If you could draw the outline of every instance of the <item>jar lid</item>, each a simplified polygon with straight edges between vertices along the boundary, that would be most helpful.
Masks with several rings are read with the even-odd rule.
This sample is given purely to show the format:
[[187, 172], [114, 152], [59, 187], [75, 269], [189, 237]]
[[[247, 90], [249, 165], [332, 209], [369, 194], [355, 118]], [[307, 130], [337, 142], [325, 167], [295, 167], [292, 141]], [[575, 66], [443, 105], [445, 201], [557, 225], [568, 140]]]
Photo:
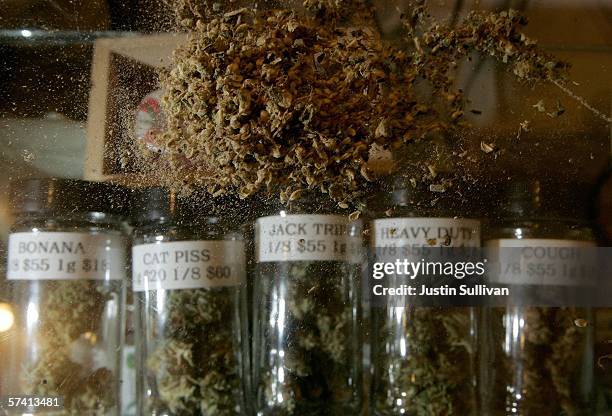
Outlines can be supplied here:
[[144, 224], [150, 222], [162, 222], [171, 221], [189, 223], [196, 223], [204, 220], [208, 223], [217, 222], [217, 214], [214, 209], [215, 207], [211, 196], [200, 192], [194, 192], [188, 197], [181, 197], [175, 191], [162, 187], [151, 187], [137, 190], [134, 194], [132, 202], [132, 211], [131, 215], [133, 224]]
[[35, 178], [29, 179], [12, 181], [10, 187], [10, 205], [13, 212], [18, 215], [23, 213], [52, 215], [93, 212], [98, 212], [122, 215], [126, 214], [127, 190], [119, 186], [107, 183], [71, 179], [49, 178]]
[[424, 182], [419, 182], [411, 183], [409, 179], [401, 176], [393, 178], [389, 194], [387, 198], [392, 205], [399, 206], [418, 206], [426, 203], [431, 195], [428, 194]]
[[505, 211], [521, 215], [534, 214], [539, 212], [542, 207], [542, 185], [541, 181], [534, 179], [514, 180], [512, 182], [505, 184], [503, 192], [505, 201], [503, 201], [502, 206]]
[[132, 202], [131, 218], [133, 223], [137, 224], [141, 224], [149, 222], [162, 221], [170, 221], [176, 218], [179, 208], [177, 194], [163, 187], [150, 187], [135, 191]]
[[533, 179], [517, 178], [502, 184], [500, 197], [497, 201], [500, 209], [501, 216], [519, 216], [550, 219], [568, 219], [587, 222], [592, 221], [592, 214], [589, 210], [593, 193], [593, 185], [583, 182], [566, 180], [557, 178], [545, 178]]
[[138, 225], [154, 222], [174, 222], [188, 224], [206, 223], [207, 224], [220, 222], [222, 217], [227, 224], [246, 222], [248, 216], [244, 209], [245, 205], [236, 198], [227, 196], [215, 198], [203, 189], [194, 189], [187, 197], [179, 196], [177, 192], [163, 187], [150, 187], [137, 190], [133, 193], [131, 218], [133, 224]]

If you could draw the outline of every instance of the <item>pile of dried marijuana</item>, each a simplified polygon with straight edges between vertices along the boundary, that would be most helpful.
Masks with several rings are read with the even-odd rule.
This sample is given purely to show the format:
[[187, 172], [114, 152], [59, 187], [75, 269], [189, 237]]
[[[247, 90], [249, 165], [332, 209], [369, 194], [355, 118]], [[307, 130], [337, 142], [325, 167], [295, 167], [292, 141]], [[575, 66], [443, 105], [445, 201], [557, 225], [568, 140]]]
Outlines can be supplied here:
[[[356, 202], [374, 177], [367, 164], [373, 148], [396, 149], [437, 132], [448, 133], [461, 121], [464, 105], [461, 93], [453, 88], [453, 74], [459, 59], [476, 50], [510, 64], [517, 77], [527, 81], [550, 80], [562, 82], [565, 65], [538, 51], [533, 43], [519, 31], [525, 20], [512, 11], [495, 14], [471, 13], [462, 24], [454, 28], [428, 22], [422, 5], [415, 6], [404, 18], [406, 30], [402, 42], [392, 45], [381, 37], [371, 7], [360, 1], [306, 0], [303, 4], [305, 12], [296, 12], [289, 7], [260, 9], [244, 8], [228, 11], [222, 6], [205, 7], [209, 3], [178, 0], [174, 7], [182, 27], [190, 30], [188, 42], [176, 49], [172, 69], [162, 75], [163, 103], [167, 116], [167, 130], [157, 138], [162, 160], [175, 168], [165, 171], [161, 181], [177, 189], [189, 184], [204, 185], [213, 194], [235, 192], [244, 198], [261, 191], [280, 194], [282, 200], [298, 199], [304, 189], [315, 189], [327, 194], [342, 206]], [[424, 99], [416, 91], [425, 89], [430, 91]]]

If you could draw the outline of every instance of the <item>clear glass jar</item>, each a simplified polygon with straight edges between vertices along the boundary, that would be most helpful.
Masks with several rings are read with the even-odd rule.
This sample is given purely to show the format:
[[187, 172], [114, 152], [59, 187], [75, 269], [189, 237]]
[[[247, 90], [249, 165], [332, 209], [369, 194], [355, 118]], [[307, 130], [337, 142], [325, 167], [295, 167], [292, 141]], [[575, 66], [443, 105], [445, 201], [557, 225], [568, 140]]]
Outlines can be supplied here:
[[219, 416], [246, 415], [246, 392], [248, 388], [248, 345], [246, 333], [246, 266], [244, 241], [240, 233], [229, 231], [219, 218], [211, 215], [204, 203], [190, 199], [182, 200], [163, 188], [152, 188], [143, 191], [139, 199], [134, 225], [132, 257], [133, 265], [133, 281], [136, 309], [136, 344], [139, 410], [141, 415]]
[[[372, 303], [372, 358], [371, 413], [376, 416], [407, 415], [421, 416], [438, 415], [475, 415], [477, 410], [476, 397], [477, 363], [476, 349], [477, 345], [478, 310], [474, 307], [448, 307], [418, 306], [406, 304], [406, 300], [398, 296], [388, 296]], [[400, 177], [396, 179], [390, 198], [384, 198], [378, 219], [371, 222], [371, 247], [377, 256], [389, 248], [405, 249], [423, 247], [480, 247], [480, 221], [461, 217], [460, 200], [456, 205]], [[394, 260], [406, 257], [398, 250]]]
[[332, 202], [326, 203], [309, 195], [285, 207], [280, 205], [270, 208], [275, 215], [258, 218], [255, 227], [256, 255], [253, 356], [256, 415], [345, 415], [360, 412], [362, 400], [362, 363], [359, 321], [362, 232], [360, 222], [350, 222], [346, 214], [340, 214]]
[[[12, 204], [17, 216], [9, 238], [8, 275], [12, 303], [16, 309], [18, 331], [11, 343], [8, 354], [10, 366], [6, 394], [63, 397], [63, 409], [45, 409], [53, 415], [118, 415], [119, 369], [121, 347], [125, 278], [125, 234], [122, 219], [118, 214], [121, 199], [116, 188], [97, 183], [52, 179], [18, 181], [12, 184]], [[40, 409], [20, 410], [16, 414], [41, 413]]]
[[[592, 415], [593, 393], [593, 326], [592, 312], [589, 308], [562, 307], [523, 306], [510, 305], [506, 307], [488, 307], [483, 310], [481, 326], [481, 350], [480, 379], [483, 414], [500, 415], [536, 415], [540, 416], [573, 415]], [[539, 181], [520, 181], [510, 185], [505, 192], [498, 219], [491, 222], [486, 233], [486, 246], [498, 248], [519, 247], [585, 247], [594, 246], [593, 235], [589, 227], [579, 220], [564, 218], [550, 212], [543, 216], [541, 188]], [[554, 265], [556, 260], [552, 258], [542, 258], [531, 264], [546, 266]]]

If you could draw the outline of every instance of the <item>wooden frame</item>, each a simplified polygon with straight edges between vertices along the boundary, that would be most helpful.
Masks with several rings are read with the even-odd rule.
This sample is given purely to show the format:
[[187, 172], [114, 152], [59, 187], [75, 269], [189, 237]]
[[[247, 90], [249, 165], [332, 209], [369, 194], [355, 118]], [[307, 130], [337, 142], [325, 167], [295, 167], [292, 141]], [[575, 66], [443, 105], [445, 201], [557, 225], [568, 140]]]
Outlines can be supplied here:
[[84, 173], [84, 179], [103, 181], [111, 180], [128, 185], [142, 184], [147, 182], [143, 175], [127, 161], [127, 165], [119, 163], [117, 149], [122, 147], [121, 141], [127, 137], [126, 124], [130, 122], [126, 114], [135, 113], [139, 100], [154, 89], [157, 84], [156, 69], [169, 65], [173, 50], [186, 38], [186, 34], [169, 33], [119, 38], [106, 38], [95, 40], [91, 78], [92, 86], [89, 99], [87, 127], [87, 140]]

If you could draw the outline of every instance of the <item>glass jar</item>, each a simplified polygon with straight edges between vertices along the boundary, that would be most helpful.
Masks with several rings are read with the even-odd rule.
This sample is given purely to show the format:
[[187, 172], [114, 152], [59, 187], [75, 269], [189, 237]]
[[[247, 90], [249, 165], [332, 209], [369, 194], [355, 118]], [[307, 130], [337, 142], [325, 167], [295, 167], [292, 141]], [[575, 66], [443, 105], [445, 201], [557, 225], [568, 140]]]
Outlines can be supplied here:
[[[126, 197], [120, 194], [119, 189], [105, 184], [71, 180], [49, 179], [34, 179], [11, 183], [11, 204], [17, 219], [12, 227], [9, 239], [8, 272], [12, 302], [16, 309], [18, 332], [11, 341], [9, 352], [11, 367], [6, 393], [63, 398], [63, 409], [54, 410], [54, 406], [45, 410], [55, 415], [118, 415], [119, 368], [125, 279], [125, 236], [121, 215], [121, 201]], [[22, 409], [19, 413], [37, 413], [39, 409]]]
[[246, 329], [245, 247], [241, 234], [229, 231], [220, 218], [211, 214], [211, 202], [191, 198], [183, 199], [163, 188], [151, 188], [142, 191], [135, 206], [132, 258], [133, 264], [133, 284], [136, 308], [136, 337], [138, 408], [141, 415], [224, 416], [247, 414], [245, 393], [248, 388], [248, 347]]
[[[423, 416], [436, 415], [476, 415], [477, 343], [477, 311], [476, 307], [412, 305], [401, 296], [374, 296], [372, 307], [372, 360], [371, 413], [376, 416], [407, 415]], [[410, 258], [410, 249], [422, 247], [480, 247], [480, 221], [461, 217], [460, 201], [456, 206], [449, 200], [411, 183], [403, 177], [395, 179], [391, 195], [383, 200], [381, 212], [386, 213], [371, 222], [371, 246], [375, 257], [383, 257], [390, 249], [394, 250], [393, 259]]]
[[[506, 307], [490, 307], [483, 310], [482, 325], [480, 378], [483, 414], [502, 415], [533, 415], [544, 416], [593, 414], [591, 406], [593, 385], [593, 327], [592, 312], [589, 308], [532, 306], [511, 304]], [[513, 290], [525, 289], [536, 283], [529, 281], [549, 274], [528, 270], [551, 270], [561, 263], [547, 248], [594, 247], [593, 236], [589, 227], [579, 220], [564, 218], [549, 211], [544, 216], [542, 189], [539, 181], [517, 181], [506, 188], [498, 219], [492, 221], [487, 232], [486, 246], [498, 250], [513, 248], [545, 248], [546, 256], [536, 259], [521, 260], [521, 269], [512, 275], [525, 283], [515, 284]], [[554, 285], [550, 281], [546, 293], [553, 293]], [[559, 205], [557, 198], [551, 204]]]
[[279, 204], [270, 208], [275, 215], [258, 218], [255, 226], [256, 256], [253, 355], [256, 415], [345, 415], [360, 412], [362, 399], [362, 365], [359, 322], [361, 255], [362, 242], [360, 221], [351, 222], [346, 214], [342, 215], [331, 201], [325, 202], [309, 194], [285, 207]]

